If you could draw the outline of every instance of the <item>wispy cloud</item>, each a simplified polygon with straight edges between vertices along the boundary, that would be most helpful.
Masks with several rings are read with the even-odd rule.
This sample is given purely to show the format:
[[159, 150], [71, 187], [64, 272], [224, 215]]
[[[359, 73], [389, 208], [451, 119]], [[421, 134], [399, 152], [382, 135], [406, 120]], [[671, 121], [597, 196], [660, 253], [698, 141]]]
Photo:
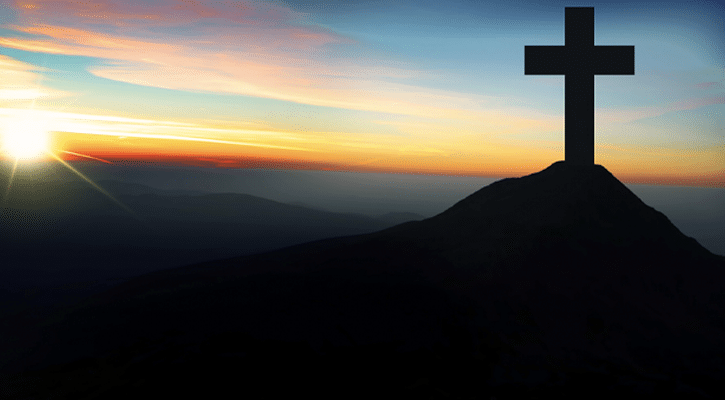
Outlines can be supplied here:
[[692, 110], [711, 105], [720, 104], [725, 104], [725, 94], [720, 96], [704, 97], [695, 97], [675, 102], [653, 106], [643, 107], [631, 107], [627, 109], [605, 109], [597, 110], [596, 117], [597, 121], [603, 123], [627, 123], [641, 119], [655, 117], [663, 115], [667, 113], [686, 110]]
[[489, 100], [482, 96], [465, 95], [458, 93], [387, 82], [382, 79], [393, 77], [415, 77], [421, 73], [385, 66], [377, 67], [357, 66], [350, 60], [327, 62], [285, 52], [252, 52], [189, 44], [182, 41], [178, 43], [125, 37], [61, 26], [42, 25], [30, 27], [14, 27], [17, 31], [39, 35], [37, 39], [0, 37], [0, 46], [32, 51], [103, 58], [109, 60], [105, 65], [98, 65], [88, 70], [96, 76], [138, 85], [199, 92], [235, 94], [284, 100], [313, 105], [414, 115], [449, 117], [463, 104], [470, 108], [479, 108]]
[[52, 89], [42, 85], [42, 75], [38, 72], [47, 71], [47, 69], [29, 64], [4, 55], [0, 55], [0, 102], [11, 102], [21, 100], [33, 100], [41, 98], [58, 97], [69, 95], [62, 91]]
[[[286, 145], [279, 138], [284, 132], [269, 132], [247, 129], [236, 129], [232, 128], [220, 129], [192, 123], [145, 119], [128, 118], [115, 116], [83, 114], [29, 109], [0, 108], [0, 116], [4, 122], [13, 121], [44, 121], [44, 125], [52, 132], [63, 132], [67, 133], [114, 137], [120, 140], [131, 138], [165, 140], [177, 142], [194, 142], [269, 149], [286, 150], [301, 152], [313, 152], [317, 150], [300, 142], [296, 145]], [[219, 137], [235, 138], [227, 140]], [[9, 129], [3, 125], [1, 129]]]
[[[238, 121], [236, 127], [228, 124], [224, 127], [208, 121], [186, 122], [131, 118], [117, 116], [12, 108], [0, 108], [0, 118], [4, 121], [23, 121], [32, 120], [43, 121], [50, 132], [88, 135], [89, 140], [92, 136], [112, 137], [120, 141], [128, 139], [142, 139], [165, 140], [179, 143], [184, 142], [192, 142], [290, 151], [294, 152], [335, 154], [343, 160], [347, 158], [365, 157], [367, 153], [386, 154], [405, 154], [413, 156], [420, 156], [442, 152], [430, 146], [429, 142], [414, 144], [407, 143], [404, 137], [370, 134], [361, 135], [357, 133], [343, 132], [308, 131], [302, 132], [271, 130], [245, 127], [243, 121]], [[187, 152], [194, 155], [194, 148], [189, 148]]]
[[722, 82], [716, 81], [714, 82], [704, 82], [696, 84], [694, 86], [699, 89], [725, 89], [725, 87]]
[[202, 19], [214, 19], [239, 23], [262, 25], [267, 25], [276, 21], [290, 21], [298, 18], [302, 15], [281, 4], [255, 1], [208, 1], [186, 0], [148, 0], [104, 1], [90, 0], [85, 1], [69, 0], [15, 0], [15, 7], [28, 19], [46, 19], [50, 17], [98, 24], [123, 26], [143, 24], [152, 21], [158, 24], [173, 25], [187, 25]]
[[[357, 46], [355, 40], [318, 26], [304, 23], [305, 15], [282, 6], [263, 2], [208, 2], [186, 1], [125, 2], [117, 4], [106, 1], [16, 1], [20, 14], [17, 23], [8, 27], [26, 36], [0, 37], [0, 46], [31, 51], [102, 58], [107, 61], [88, 70], [96, 76], [132, 84], [189, 91], [234, 94], [277, 99], [313, 105], [430, 117], [455, 118], [467, 113], [472, 120], [481, 116], [475, 113], [502, 99], [390, 82], [390, 79], [421, 78], [432, 74], [397, 61], [364, 57], [347, 58], [339, 55], [339, 46]], [[358, 46], [355, 50], [366, 51]]]

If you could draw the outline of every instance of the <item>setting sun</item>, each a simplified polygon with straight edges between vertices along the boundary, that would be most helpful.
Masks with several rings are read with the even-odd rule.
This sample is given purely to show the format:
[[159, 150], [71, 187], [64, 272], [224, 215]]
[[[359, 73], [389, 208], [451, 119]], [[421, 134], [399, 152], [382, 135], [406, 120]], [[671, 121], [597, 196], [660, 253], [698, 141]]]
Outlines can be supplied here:
[[46, 121], [28, 118], [12, 118], [5, 120], [2, 129], [2, 152], [13, 158], [24, 160], [36, 159], [44, 155], [49, 149], [50, 136]]

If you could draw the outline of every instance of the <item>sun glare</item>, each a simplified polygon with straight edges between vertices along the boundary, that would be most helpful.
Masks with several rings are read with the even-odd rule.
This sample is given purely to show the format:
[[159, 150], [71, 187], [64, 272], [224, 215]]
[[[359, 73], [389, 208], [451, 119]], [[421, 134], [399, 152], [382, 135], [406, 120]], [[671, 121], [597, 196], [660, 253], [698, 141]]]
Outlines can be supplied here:
[[2, 146], [1, 151], [10, 157], [21, 160], [30, 160], [37, 159], [45, 155], [49, 151], [50, 135], [46, 121], [27, 118], [12, 118], [5, 121], [2, 131]]

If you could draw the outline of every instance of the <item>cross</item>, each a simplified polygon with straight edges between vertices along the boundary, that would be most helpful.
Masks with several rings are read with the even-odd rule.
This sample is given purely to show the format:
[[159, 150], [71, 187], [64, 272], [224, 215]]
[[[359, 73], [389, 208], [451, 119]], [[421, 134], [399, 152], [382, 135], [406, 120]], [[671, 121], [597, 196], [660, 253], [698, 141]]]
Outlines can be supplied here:
[[594, 7], [565, 7], [565, 46], [525, 46], [525, 75], [565, 75], [565, 159], [567, 163], [590, 165], [594, 164], [594, 75], [634, 75], [634, 46], [594, 46]]

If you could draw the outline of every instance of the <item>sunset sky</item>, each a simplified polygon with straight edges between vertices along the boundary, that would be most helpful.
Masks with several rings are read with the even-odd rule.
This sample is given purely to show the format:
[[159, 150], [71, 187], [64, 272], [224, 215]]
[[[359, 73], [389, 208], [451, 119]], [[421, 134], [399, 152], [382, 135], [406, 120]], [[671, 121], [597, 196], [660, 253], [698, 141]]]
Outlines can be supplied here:
[[[41, 142], [47, 137], [50, 151], [62, 159], [115, 163], [138, 161], [235, 168], [256, 167], [493, 176], [518, 176], [537, 171], [563, 158], [563, 76], [524, 76], [524, 45], [563, 45], [564, 6], [577, 6], [571, 2], [426, 0], [347, 1], [21, 0], [0, 3], [0, 129], [3, 159], [14, 159], [7, 150], [31, 137]], [[714, 1], [673, 1], [639, 2], [595, 1], [580, 6], [595, 6], [595, 40], [597, 45], [635, 45], [635, 76], [596, 76], [596, 161], [625, 182], [725, 187], [725, 7]]]

